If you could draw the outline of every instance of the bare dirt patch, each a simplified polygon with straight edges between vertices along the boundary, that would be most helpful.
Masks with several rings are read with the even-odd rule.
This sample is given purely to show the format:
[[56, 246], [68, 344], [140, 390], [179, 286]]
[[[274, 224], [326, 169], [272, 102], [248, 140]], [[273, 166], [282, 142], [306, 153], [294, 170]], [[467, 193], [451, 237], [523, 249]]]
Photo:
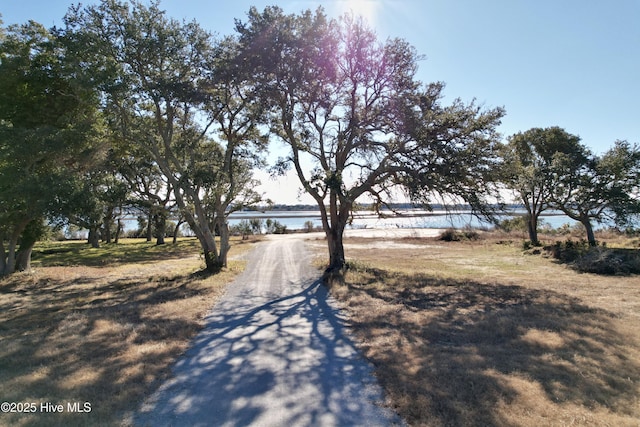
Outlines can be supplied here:
[[[187, 347], [191, 339], [202, 326], [204, 315], [224, 291], [224, 287], [245, 265], [240, 261], [232, 261], [226, 270], [213, 276], [200, 273], [203, 263], [198, 256], [196, 247], [183, 244], [179, 249], [167, 245], [165, 249], [170, 255], [163, 259], [162, 248], [147, 247], [108, 247], [88, 252], [89, 258], [107, 266], [97, 268], [92, 260], [89, 265], [51, 266], [47, 265], [84, 263], [86, 254], [80, 250], [75, 258], [66, 253], [64, 259], [41, 256], [34, 272], [17, 274], [0, 280], [0, 395], [5, 402], [35, 403], [38, 410], [34, 413], [0, 413], [0, 425], [24, 426], [41, 425], [114, 425], [167, 375], [171, 364]], [[103, 253], [110, 251], [122, 252], [135, 250], [140, 262], [129, 264]], [[67, 406], [75, 402], [90, 403], [90, 413], [70, 413]], [[64, 405], [63, 413], [42, 413], [40, 405], [47, 402]], [[234, 247], [235, 255], [243, 250]]]
[[411, 248], [392, 246], [387, 250], [360, 248], [361, 240], [350, 246], [347, 240], [347, 256], [352, 260], [343, 284], [335, 283], [331, 291], [343, 304], [362, 351], [376, 367], [376, 375], [386, 391], [391, 405], [412, 425], [438, 426], [459, 425], [537, 426], [542, 425], [596, 425], [637, 426], [640, 422], [640, 314], [640, 280], [638, 276], [610, 277], [579, 273], [548, 258], [523, 254], [520, 242], [486, 237], [482, 240], [470, 242], [442, 242], [414, 239]]

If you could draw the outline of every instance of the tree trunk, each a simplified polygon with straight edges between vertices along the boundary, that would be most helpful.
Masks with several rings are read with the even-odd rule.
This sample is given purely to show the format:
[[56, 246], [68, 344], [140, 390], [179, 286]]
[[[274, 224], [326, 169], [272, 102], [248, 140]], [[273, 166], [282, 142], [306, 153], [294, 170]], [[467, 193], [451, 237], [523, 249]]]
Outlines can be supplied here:
[[156, 245], [165, 245], [166, 223], [166, 217], [165, 212], [158, 212], [154, 217], [155, 228], [156, 234]]
[[122, 232], [122, 222], [120, 218], [118, 218], [117, 223], [116, 233], [115, 236], [115, 241], [114, 239], [115, 244], [118, 244], [120, 235]]
[[344, 197], [340, 197], [340, 204], [338, 204], [339, 195], [333, 189], [330, 194], [330, 202], [329, 209], [330, 213], [329, 222], [330, 226], [328, 230], [325, 230], [330, 258], [328, 271], [340, 271], [344, 267], [346, 262], [345, 258], [343, 240], [343, 235], [348, 219], [351, 206]]
[[30, 264], [31, 260], [32, 251], [35, 244], [35, 241], [31, 242], [25, 247], [24, 243], [20, 245], [20, 248], [16, 256], [16, 271], [29, 271], [31, 268]]
[[18, 237], [12, 236], [11, 241], [10, 239], [9, 244], [7, 256], [7, 260], [5, 265], [4, 274], [7, 275], [14, 273], [16, 268], [16, 250]]
[[187, 214], [187, 221], [198, 239], [202, 248], [206, 266], [206, 270], [212, 273], [216, 273], [220, 271], [223, 266], [219, 263], [217, 247], [215, 242], [215, 238], [212, 232], [209, 228], [208, 224], [201, 224], [201, 222], [206, 222], [206, 218], [202, 217], [201, 221], [199, 217], [197, 221], [191, 214]]
[[343, 240], [343, 233], [337, 230], [333, 229], [326, 233], [329, 253], [330, 257], [328, 271], [338, 271], [342, 269], [345, 264], [345, 260]]
[[172, 243], [175, 244], [177, 243], [177, 239], [179, 231], [179, 229], [184, 220], [180, 219], [179, 219], [174, 229], [173, 234], [173, 239]]
[[5, 270], [7, 258], [6, 259], [7, 256], [4, 245], [4, 233], [0, 232], [0, 276], [1, 276], [5, 274]]
[[593, 247], [597, 246], [597, 243], [595, 237], [594, 231], [589, 218], [587, 217], [582, 217], [580, 220], [581, 224], [582, 223], [586, 230], [588, 244]]
[[539, 244], [538, 235], [537, 231], [538, 217], [532, 214], [528, 214], [526, 220], [527, 218], [527, 227], [530, 241], [533, 245], [538, 246]]
[[105, 216], [104, 221], [104, 234], [103, 238], [105, 243], [109, 244], [112, 243], [112, 228], [111, 226], [112, 216], [113, 215], [109, 214]]
[[190, 198], [193, 202], [194, 212], [187, 208], [185, 201], [180, 189], [175, 182], [171, 182], [174, 187], [174, 193], [177, 204], [184, 216], [186, 221], [189, 225], [201, 244], [205, 261], [207, 272], [216, 273], [220, 271], [222, 267], [218, 259], [218, 254], [214, 235], [209, 225], [205, 209], [200, 202], [197, 194], [190, 194]]
[[97, 226], [93, 226], [89, 229], [88, 242], [92, 248], [99, 248], [100, 246], [100, 242], [99, 227]]
[[14, 273], [16, 270], [17, 258], [16, 260], [18, 242], [20, 237], [31, 220], [25, 219], [14, 227], [9, 239], [8, 246], [6, 254], [5, 255], [4, 244], [0, 244], [0, 253], [3, 259], [0, 264], [3, 268], [0, 272], [3, 275], [8, 275]]
[[206, 270], [211, 273], [218, 273], [223, 267], [214, 251], [204, 249], [203, 253], [205, 261]]
[[218, 259], [219, 262], [222, 267], [227, 267], [227, 258], [230, 247], [229, 240], [229, 228], [227, 223], [224, 217], [218, 219], [218, 228], [220, 236], [220, 251]]

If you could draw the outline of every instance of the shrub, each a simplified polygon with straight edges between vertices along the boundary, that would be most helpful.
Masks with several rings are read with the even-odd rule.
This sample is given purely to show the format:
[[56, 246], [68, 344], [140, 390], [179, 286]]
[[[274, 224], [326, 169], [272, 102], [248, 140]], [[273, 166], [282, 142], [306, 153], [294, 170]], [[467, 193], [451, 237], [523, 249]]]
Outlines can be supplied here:
[[579, 241], [568, 240], [564, 242], [556, 241], [554, 245], [546, 246], [543, 249], [554, 258], [565, 263], [572, 263], [585, 253], [587, 252], [589, 247], [587, 242], [583, 240]]
[[303, 227], [306, 232], [312, 232], [316, 229], [315, 228], [313, 221], [309, 220], [305, 222]]
[[640, 274], [640, 256], [636, 250], [622, 249], [611, 249], [603, 247], [596, 247], [590, 249], [573, 263], [573, 267], [578, 271], [588, 273], [592, 273], [606, 275], [619, 275]]
[[242, 236], [242, 240], [248, 239], [248, 236], [253, 234], [252, 228], [249, 222], [245, 218], [239, 222], [239, 223], [235, 225], [230, 227], [230, 231], [232, 235], [238, 236], [238, 235]]
[[522, 216], [514, 216], [514, 217], [502, 220], [498, 225], [499, 229], [509, 233], [513, 231], [527, 231], [526, 217]]
[[459, 241], [460, 239], [459, 235], [455, 229], [450, 228], [444, 231], [439, 235], [438, 240], [451, 242], [452, 241]]
[[265, 224], [266, 226], [266, 233], [269, 234], [286, 234], [287, 228], [287, 226], [282, 224], [278, 221], [277, 220], [273, 220], [269, 218], [270, 219], [267, 219]]
[[477, 240], [480, 238], [480, 234], [475, 230], [471, 228], [466, 228], [462, 230], [458, 230], [450, 228], [441, 233], [438, 238], [438, 240], [451, 242], [454, 241], [473, 240]]
[[590, 273], [606, 275], [619, 275], [640, 274], [640, 254], [637, 250], [631, 249], [623, 249], [607, 248], [606, 246], [590, 247], [587, 242], [583, 240], [577, 242], [569, 240], [565, 242], [557, 242], [553, 245], [544, 248], [550, 255], [561, 262], [568, 264], [577, 271], [585, 273]]
[[287, 230], [287, 226], [282, 224], [275, 220], [274, 229], [275, 227], [274, 234], [286, 234]]

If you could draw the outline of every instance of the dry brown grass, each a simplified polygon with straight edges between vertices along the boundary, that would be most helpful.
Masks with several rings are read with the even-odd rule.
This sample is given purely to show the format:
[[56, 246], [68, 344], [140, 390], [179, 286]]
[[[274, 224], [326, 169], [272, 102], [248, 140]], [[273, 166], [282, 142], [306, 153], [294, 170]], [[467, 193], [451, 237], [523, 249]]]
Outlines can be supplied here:
[[331, 291], [345, 307], [358, 342], [365, 355], [376, 366], [376, 374], [387, 392], [389, 403], [413, 426], [562, 426], [569, 425], [640, 426], [640, 280], [639, 276], [611, 277], [581, 274], [540, 255], [524, 255], [518, 238], [510, 241], [502, 235], [471, 242], [442, 242], [434, 240], [406, 239], [395, 241], [391, 249], [367, 249], [367, 238], [347, 241], [347, 255], [353, 259], [344, 284], [336, 283]]
[[[200, 273], [203, 264], [195, 246], [191, 250], [183, 245], [181, 255], [164, 259], [161, 248], [138, 248], [139, 252], [150, 251], [155, 254], [138, 263], [106, 262], [107, 266], [39, 266], [31, 273], [21, 273], [0, 280], [0, 397], [3, 402], [36, 403], [37, 413], [0, 413], [0, 425], [22, 426], [95, 425], [116, 425], [131, 410], [168, 374], [171, 363], [185, 350], [190, 340], [203, 324], [204, 315], [222, 293], [225, 285], [243, 268], [243, 261], [231, 261], [229, 267], [220, 273], [212, 276]], [[90, 402], [90, 413], [68, 413], [68, 402]], [[44, 402], [64, 405], [64, 413], [42, 413], [39, 406]], [[250, 248], [247, 244], [234, 248], [234, 255]], [[171, 245], [167, 245], [165, 251], [173, 251]], [[82, 252], [76, 260], [83, 260]]]

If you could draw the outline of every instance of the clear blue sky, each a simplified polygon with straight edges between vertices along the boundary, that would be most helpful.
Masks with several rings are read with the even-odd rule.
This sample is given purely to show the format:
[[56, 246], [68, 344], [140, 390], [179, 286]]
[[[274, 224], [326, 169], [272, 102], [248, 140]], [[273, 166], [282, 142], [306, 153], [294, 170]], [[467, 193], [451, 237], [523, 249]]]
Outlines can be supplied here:
[[[505, 106], [507, 114], [500, 129], [505, 136], [534, 127], [559, 126], [576, 135], [596, 153], [605, 152], [617, 138], [640, 143], [640, 0], [481, 0], [394, 0], [258, 1], [163, 0], [160, 6], [175, 18], [196, 19], [203, 27], [223, 35], [233, 32], [234, 18], [244, 19], [251, 4], [261, 9], [266, 5], [277, 4], [287, 12], [295, 12], [323, 5], [329, 15], [336, 16], [351, 9], [366, 16], [381, 38], [402, 37], [427, 58], [420, 63], [418, 78], [424, 82], [441, 81], [446, 82], [445, 101], [459, 97], [468, 102], [474, 98], [488, 107]], [[5, 25], [35, 20], [47, 26], [62, 25], [62, 19], [72, 0], [0, 0], [0, 12]], [[96, 2], [85, 0], [84, 5]]]

